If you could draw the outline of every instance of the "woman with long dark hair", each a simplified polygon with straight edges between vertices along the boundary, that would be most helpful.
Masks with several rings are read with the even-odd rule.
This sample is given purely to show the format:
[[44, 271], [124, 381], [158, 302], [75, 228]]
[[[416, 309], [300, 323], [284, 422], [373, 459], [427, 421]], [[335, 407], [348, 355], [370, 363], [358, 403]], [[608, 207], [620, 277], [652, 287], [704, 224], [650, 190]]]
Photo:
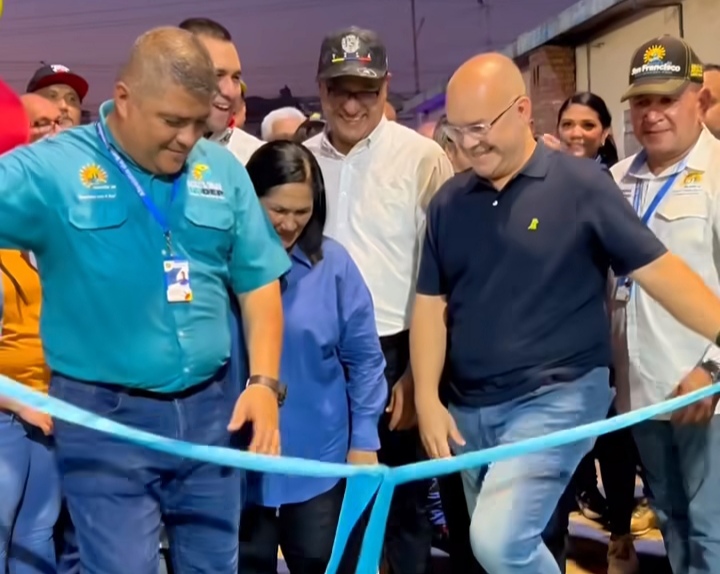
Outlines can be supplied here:
[[[574, 478], [574, 487], [580, 509], [587, 518], [604, 522], [610, 531], [611, 537], [608, 553], [608, 574], [633, 574], [638, 571], [639, 565], [631, 533], [631, 525], [635, 502], [636, 471], [638, 458], [630, 429], [624, 429], [598, 437], [595, 447], [579, 465]], [[563, 149], [576, 156], [594, 159], [609, 168], [618, 161], [618, 153], [612, 134], [612, 118], [604, 99], [590, 92], [580, 92], [567, 99], [558, 110], [557, 137]], [[605, 495], [600, 494], [597, 481], [596, 459], [599, 463]], [[614, 405], [609, 412], [609, 416], [616, 416]]]
[[[376, 329], [371, 296], [358, 269], [343, 246], [323, 236], [326, 214], [325, 188], [320, 168], [313, 155], [299, 143], [279, 140], [264, 145], [255, 152], [246, 166], [261, 202], [292, 261], [292, 267], [281, 283], [284, 315], [284, 334], [280, 376], [289, 389], [279, 422], [283, 455], [335, 463], [376, 464], [379, 445], [378, 422], [387, 400], [387, 384], [384, 377], [385, 362]], [[249, 498], [241, 520], [240, 563], [243, 574], [275, 574], [277, 570], [277, 550], [279, 545], [291, 574], [323, 574], [328, 564], [346, 484], [337, 478], [311, 478], [269, 474], [249, 478]], [[350, 543], [341, 572], [354, 572], [355, 550]]]

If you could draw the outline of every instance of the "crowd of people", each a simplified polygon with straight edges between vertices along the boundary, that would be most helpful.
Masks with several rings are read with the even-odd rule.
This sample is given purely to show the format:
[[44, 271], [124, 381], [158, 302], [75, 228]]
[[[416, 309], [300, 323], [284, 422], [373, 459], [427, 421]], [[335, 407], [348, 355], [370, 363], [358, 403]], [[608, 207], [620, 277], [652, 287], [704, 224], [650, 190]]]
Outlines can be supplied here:
[[[246, 89], [231, 33], [212, 19], [192, 18], [175, 27], [152, 29], [136, 40], [96, 123], [82, 125], [81, 108], [89, 83], [65, 66], [42, 66], [20, 97], [0, 84], [0, 262], [3, 296], [0, 374], [89, 412], [154, 434], [195, 443], [338, 463], [396, 466], [488, 448], [571, 428], [686, 394], [720, 381], [720, 219], [720, 68], [703, 64], [686, 41], [668, 36], [651, 39], [632, 54], [627, 92], [633, 131], [643, 151], [620, 159], [607, 105], [596, 93], [575, 93], [559, 108], [556, 134], [534, 133], [532, 104], [516, 63], [497, 53], [481, 54], [460, 65], [447, 86], [446, 114], [423, 131], [401, 125], [387, 99], [390, 76], [386, 47], [374, 31], [352, 27], [330, 34], [322, 41], [317, 71], [322, 117], [308, 117], [296, 108], [275, 110], [262, 122], [261, 140], [244, 131]], [[291, 574], [322, 574], [327, 566], [346, 488], [343, 480], [252, 473], [164, 455], [0, 397], [0, 574], [157, 574], [162, 538], [174, 573], [275, 574], [279, 547]], [[716, 396], [626, 430], [396, 489], [387, 523], [382, 569], [392, 574], [428, 574], [439, 495], [445, 547], [455, 573], [554, 574], [565, 571], [569, 512], [577, 508], [609, 529], [608, 573], [636, 574], [640, 568], [632, 539], [659, 524], [674, 574], [716, 574], [720, 562], [719, 501], [712, 488], [720, 479], [720, 426]], [[367, 516], [359, 520], [346, 547], [339, 572], [354, 573]], [[646, 502], [634, 497], [638, 473], [644, 481]]]

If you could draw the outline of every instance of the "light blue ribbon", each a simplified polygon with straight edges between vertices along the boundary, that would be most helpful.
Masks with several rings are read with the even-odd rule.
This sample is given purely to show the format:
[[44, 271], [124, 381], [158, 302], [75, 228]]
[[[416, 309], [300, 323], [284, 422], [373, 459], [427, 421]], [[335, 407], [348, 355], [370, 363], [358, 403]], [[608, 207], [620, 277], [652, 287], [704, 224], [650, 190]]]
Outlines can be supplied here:
[[225, 448], [193, 444], [155, 435], [129, 427], [98, 416], [28, 388], [0, 375], [0, 396], [23, 404], [70, 423], [113, 435], [131, 443], [178, 456], [251, 471], [319, 477], [347, 477], [347, 485], [329, 566], [325, 574], [335, 574], [351, 531], [364, 511], [374, 500], [357, 570], [361, 572], [375, 572], [379, 566], [386, 523], [395, 486], [412, 481], [441, 476], [468, 469], [482, 467], [494, 462], [524, 455], [612, 432], [675, 411], [720, 392], [720, 383], [652, 406], [605, 420], [511, 444], [500, 446], [447, 459], [428, 461], [391, 469], [385, 466], [357, 466], [327, 463], [288, 457], [271, 457]]

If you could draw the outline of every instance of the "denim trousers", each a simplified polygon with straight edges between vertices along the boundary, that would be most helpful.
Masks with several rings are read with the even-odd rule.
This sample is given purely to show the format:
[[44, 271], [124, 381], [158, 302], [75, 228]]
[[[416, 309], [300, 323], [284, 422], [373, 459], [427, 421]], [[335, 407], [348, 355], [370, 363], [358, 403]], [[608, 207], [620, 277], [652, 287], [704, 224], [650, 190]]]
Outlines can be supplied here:
[[[560, 569], [556, 560], [543, 541], [542, 536], [581, 459], [593, 448], [594, 438], [492, 463], [489, 467], [469, 470], [462, 473], [464, 491], [471, 517], [470, 540], [474, 555], [485, 570], [493, 574], [560, 574]], [[605, 419], [612, 399], [607, 368], [596, 368], [574, 381], [548, 384], [531, 393], [497, 405], [474, 408], [450, 405], [450, 412], [467, 444], [455, 450], [457, 454], [485, 449], [533, 438]]]
[[632, 428], [653, 499], [649, 500], [656, 513], [670, 563], [674, 574], [717, 574], [720, 570], [720, 416], [715, 415], [708, 425], [679, 425], [663, 420], [646, 421]]
[[[237, 574], [239, 521], [241, 506], [242, 475], [239, 470], [176, 457], [125, 442], [107, 434], [55, 420], [55, 433], [57, 457], [64, 495], [75, 531], [83, 574], [157, 574], [159, 565], [159, 543], [161, 523], [165, 525], [169, 540], [172, 565], [175, 572], [211, 572], [215, 574]], [[131, 427], [170, 438], [211, 446], [231, 447], [231, 436], [226, 429], [237, 397], [235, 384], [229, 383], [228, 368], [223, 368], [214, 378], [183, 393], [168, 395], [139, 392], [114, 386], [82, 382], [57, 374], [51, 378], [50, 394], [75, 406]]]
[[55, 574], [55, 550], [53, 536], [53, 529], [60, 510], [60, 483], [54, 456], [52, 438], [44, 436], [40, 430], [25, 424], [14, 415], [0, 411], [0, 574]]

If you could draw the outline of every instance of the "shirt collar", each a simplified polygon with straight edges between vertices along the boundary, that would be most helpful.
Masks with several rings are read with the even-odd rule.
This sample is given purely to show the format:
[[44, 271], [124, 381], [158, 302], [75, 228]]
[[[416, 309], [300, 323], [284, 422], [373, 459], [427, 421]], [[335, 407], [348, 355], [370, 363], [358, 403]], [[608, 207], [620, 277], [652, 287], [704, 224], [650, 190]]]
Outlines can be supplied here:
[[[98, 121], [106, 137], [108, 142], [122, 157], [126, 161], [144, 172], [145, 170], [134, 161], [133, 158], [128, 155], [115, 138], [107, 124], [107, 119], [109, 115], [114, 109], [115, 105], [113, 100], [107, 100], [100, 105], [99, 110], [99, 117]], [[101, 146], [103, 146], [101, 141]]]
[[300, 247], [299, 245], [295, 244], [292, 248], [289, 253], [291, 260], [311, 269], [313, 267], [312, 263], [310, 260]]
[[365, 138], [355, 145], [347, 156], [339, 152], [332, 144], [329, 137], [329, 127], [326, 127], [321, 137], [320, 147], [321, 151], [330, 156], [338, 158], [343, 158], [349, 156], [358, 151], [369, 148], [378, 142], [388, 121], [384, 114], [379, 123], [373, 131]]
[[716, 140], [709, 130], [704, 126], [697, 141], [684, 160], [670, 167], [658, 176], [653, 175], [649, 170], [647, 163], [647, 157], [644, 149], [636, 155], [627, 171], [626, 176], [632, 177], [638, 179], [653, 179], [657, 177], [664, 177], [675, 174], [681, 165], [685, 164], [688, 169], [699, 172], [705, 172], [711, 165]]
[[[547, 174], [549, 169], [550, 157], [553, 152], [540, 141], [536, 141], [536, 146], [530, 158], [514, 177], [506, 184], [509, 185], [520, 176], [523, 176], [535, 179], [543, 179]], [[482, 182], [483, 185], [488, 186], [495, 191], [498, 191], [489, 181], [476, 175], [476, 181]], [[471, 186], [467, 191], [473, 191], [474, 186]]]

